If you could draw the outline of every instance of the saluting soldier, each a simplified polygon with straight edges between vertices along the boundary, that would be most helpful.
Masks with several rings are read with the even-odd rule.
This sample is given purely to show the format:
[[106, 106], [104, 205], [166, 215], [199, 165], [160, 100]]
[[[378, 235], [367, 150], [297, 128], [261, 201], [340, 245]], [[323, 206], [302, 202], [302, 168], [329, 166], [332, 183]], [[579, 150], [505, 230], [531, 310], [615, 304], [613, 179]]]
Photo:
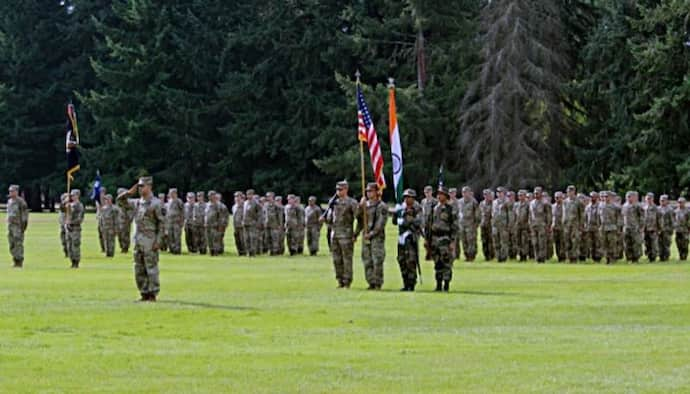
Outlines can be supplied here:
[[261, 213], [260, 215], [261, 208], [255, 197], [253, 188], [246, 191], [247, 200], [244, 203], [243, 220], [242, 224], [244, 231], [247, 251], [249, 256], [252, 257], [260, 254], [260, 241], [259, 222], [261, 218]]
[[9, 190], [9, 194], [7, 204], [7, 227], [10, 253], [13, 259], [13, 267], [22, 269], [24, 260], [24, 237], [28, 224], [28, 217], [29, 213], [27, 204], [23, 198], [19, 196], [19, 185], [10, 185]]
[[303, 238], [305, 221], [304, 210], [300, 208], [296, 195], [290, 194], [287, 198], [288, 203], [284, 211], [284, 228], [287, 238], [288, 249], [290, 256], [302, 254], [304, 241], [304, 236]]
[[66, 218], [66, 225], [68, 240], [68, 247], [69, 257], [71, 261], [71, 268], [75, 269], [79, 268], [81, 256], [81, 227], [84, 217], [84, 207], [80, 200], [81, 192], [77, 188], [70, 191], [70, 203], [68, 209], [68, 214]]
[[225, 250], [225, 246], [224, 239], [227, 228], [229, 224], [229, 220], [230, 212], [227, 206], [223, 201], [222, 193], [216, 192], [216, 198], [219, 208], [219, 229], [218, 227], [219, 235], [219, 245], [218, 254], [220, 255], [224, 254]]
[[599, 210], [602, 248], [606, 258], [606, 264], [613, 264], [619, 257], [618, 251], [619, 237], [619, 232], [618, 227], [621, 220], [621, 208], [613, 202], [613, 196], [611, 192], [603, 191], [600, 196], [603, 197], [604, 201]]
[[310, 196], [308, 199], [308, 205], [305, 209], [305, 220], [307, 235], [307, 243], [309, 250], [311, 256], [315, 256], [319, 251], [320, 233], [322, 225], [319, 219], [323, 213], [322, 209], [316, 204], [317, 200], [315, 196]]
[[208, 191], [208, 198], [209, 201], [206, 207], [204, 215], [204, 222], [209, 252], [211, 256], [215, 256], [219, 255], [220, 247], [220, 233], [219, 229], [221, 225], [220, 210], [220, 206], [219, 206], [215, 191]]
[[509, 189], [506, 193], [506, 206], [508, 213], [508, 224], [509, 222], [508, 231], [508, 258], [512, 260], [517, 259], [519, 246], [518, 243], [518, 229], [517, 218], [515, 210], [516, 200], [516, 196], [514, 192]]
[[436, 291], [449, 291], [450, 283], [452, 279], [452, 270], [455, 251], [455, 238], [458, 232], [458, 227], [457, 216], [453, 208], [449, 203], [449, 192], [445, 187], [439, 186], [437, 194], [438, 203], [434, 208], [432, 215], [431, 226], [431, 236], [430, 247], [435, 265]]
[[[380, 290], [383, 284], [384, 277], [383, 266], [385, 258], [385, 227], [388, 209], [385, 203], [380, 200], [380, 193], [377, 183], [369, 183], [366, 188], [366, 197], [363, 197], [360, 203], [360, 218], [355, 235], [356, 238], [362, 232], [364, 241], [361, 254], [365, 272], [365, 277], [369, 285], [368, 290]], [[366, 223], [363, 216], [366, 209]]]
[[518, 190], [518, 200], [515, 204], [513, 210], [516, 221], [516, 225], [515, 226], [517, 231], [515, 239], [516, 240], [517, 252], [521, 261], [523, 262], [527, 261], [529, 254], [529, 244], [531, 243], [529, 219], [530, 219], [529, 207], [529, 203], [527, 200], [527, 190]]
[[496, 250], [499, 263], [505, 262], [508, 258], [509, 252], [509, 240], [511, 223], [510, 222], [510, 204], [506, 197], [506, 190], [502, 187], [497, 188], [498, 196], [493, 202], [492, 207], [492, 233], [494, 241], [494, 246]]
[[283, 240], [282, 234], [285, 230], [285, 216], [283, 208], [278, 207], [274, 200], [274, 192], [266, 192], [266, 201], [263, 207], [264, 213], [265, 227], [268, 237], [269, 251], [271, 255], [280, 255], [282, 249], [280, 244]]
[[196, 250], [202, 255], [207, 253], [207, 243], [205, 227], [205, 212], [207, 204], [205, 200], [205, 192], [200, 191], [196, 193], [196, 201], [194, 207], [193, 219], [194, 229], [194, 241]]
[[417, 281], [417, 273], [419, 265], [418, 244], [418, 239], [422, 235], [423, 215], [423, 210], [421, 205], [415, 200], [416, 196], [416, 192], [412, 189], [406, 189], [403, 194], [404, 200], [404, 204], [397, 209], [396, 214], [393, 218], [393, 223], [398, 225], [399, 232], [398, 241], [398, 251], [397, 258], [400, 268], [403, 284], [401, 291], [414, 291]]
[[554, 194], [555, 201], [552, 205], [552, 226], [553, 242], [555, 247], [555, 251], [558, 261], [561, 262], [565, 261], [566, 257], [565, 248], [565, 241], [563, 229], [563, 193], [559, 191]]

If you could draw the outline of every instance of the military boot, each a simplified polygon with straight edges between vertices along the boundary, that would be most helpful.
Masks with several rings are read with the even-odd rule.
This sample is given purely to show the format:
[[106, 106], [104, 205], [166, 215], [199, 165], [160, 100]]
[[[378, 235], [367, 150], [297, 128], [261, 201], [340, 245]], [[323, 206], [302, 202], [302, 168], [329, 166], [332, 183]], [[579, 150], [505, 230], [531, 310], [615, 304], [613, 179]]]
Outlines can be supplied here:
[[442, 290], [443, 284], [441, 279], [437, 279], [436, 282], [436, 286], [435, 291], [437, 292], [441, 292]]

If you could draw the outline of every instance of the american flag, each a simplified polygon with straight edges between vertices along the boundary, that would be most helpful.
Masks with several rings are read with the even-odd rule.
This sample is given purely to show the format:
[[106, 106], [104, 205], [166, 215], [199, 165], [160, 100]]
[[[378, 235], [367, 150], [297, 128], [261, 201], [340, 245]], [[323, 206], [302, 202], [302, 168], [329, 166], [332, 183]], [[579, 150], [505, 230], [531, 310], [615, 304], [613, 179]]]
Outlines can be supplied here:
[[373, 171], [380, 190], [382, 190], [386, 185], [383, 173], [383, 160], [377, 134], [370, 113], [359, 84], [357, 86], [358, 127], [358, 140], [366, 142], [369, 150]]

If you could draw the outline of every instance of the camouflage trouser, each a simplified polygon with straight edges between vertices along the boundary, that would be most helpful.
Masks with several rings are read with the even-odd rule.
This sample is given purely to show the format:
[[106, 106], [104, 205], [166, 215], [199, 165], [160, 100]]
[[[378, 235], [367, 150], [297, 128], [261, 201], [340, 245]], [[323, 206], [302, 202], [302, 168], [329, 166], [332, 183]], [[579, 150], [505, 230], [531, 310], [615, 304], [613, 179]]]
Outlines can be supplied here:
[[611, 231], [604, 231], [602, 234], [602, 248], [605, 255], [608, 263], [615, 262], [618, 258], [618, 245], [619, 241], [618, 232], [615, 230]]
[[223, 234], [222, 229], [218, 226], [210, 226], [207, 231], [208, 237], [208, 244], [209, 250], [211, 255], [216, 256], [222, 254], [223, 250], [222, 238]]
[[160, 292], [159, 271], [158, 264], [159, 254], [158, 252], [149, 250], [145, 251], [140, 250], [143, 248], [136, 247], [134, 254], [134, 271], [136, 284], [141, 295], [156, 295]]
[[624, 229], [624, 238], [625, 256], [628, 261], [634, 262], [638, 261], [642, 253], [642, 236], [639, 230], [633, 229]]
[[307, 242], [310, 254], [316, 254], [319, 249], [320, 234], [321, 226], [319, 225], [313, 225], [307, 227]]
[[23, 244], [24, 240], [24, 232], [20, 225], [14, 224], [8, 224], [8, 233], [9, 249], [15, 264], [19, 263], [20, 265], [24, 259], [24, 248]]
[[65, 257], [69, 257], [68, 251], [68, 247], [67, 232], [64, 225], [60, 225], [60, 237], [61, 243]]
[[259, 229], [254, 226], [248, 226], [244, 227], [245, 231], [245, 236], [247, 252], [249, 256], [257, 256], [260, 252], [260, 247], [259, 240], [260, 236]]
[[547, 232], [545, 227], [532, 227], [531, 232], [531, 239], [536, 259], [539, 262], [545, 262], [547, 258], [547, 243], [548, 239]]
[[116, 233], [114, 228], [103, 228], [102, 233], [103, 231], [103, 236], [105, 251], [107, 257], [113, 257], [115, 248], [115, 239]]
[[580, 241], [581, 235], [578, 226], [570, 224], [571, 225], [565, 225], [563, 229], [563, 239], [565, 243], [565, 253], [567, 258], [572, 262], [576, 262], [580, 255]]
[[496, 251], [498, 261], [503, 262], [507, 260], [509, 253], [509, 240], [510, 234], [507, 228], [499, 227], [493, 227], [492, 230], [493, 239], [494, 247]]
[[184, 229], [185, 237], [185, 242], [187, 249], [189, 253], [197, 253], [194, 235], [194, 229], [192, 225], [185, 225]]
[[493, 241], [492, 231], [491, 227], [484, 226], [480, 228], [481, 235], [482, 247], [483, 255], [486, 261], [494, 260], [495, 256], [495, 251]]
[[97, 214], [97, 226], [99, 242], [101, 252], [105, 252], [105, 245], [103, 233], [103, 227], [102, 227], [100, 218]]
[[266, 230], [269, 236], [269, 251], [271, 255], [281, 255], [281, 244], [283, 240], [283, 235], [281, 234], [285, 231], [280, 227], [275, 228], [270, 228]]
[[168, 245], [169, 249], [172, 254], [181, 254], [181, 240], [182, 226], [176, 221], [166, 224], [166, 231], [168, 235]]
[[302, 253], [303, 249], [304, 239], [304, 232], [303, 228], [297, 227], [287, 227], [287, 241], [288, 247], [290, 254]]
[[602, 249], [602, 238], [600, 230], [591, 230], [583, 233], [584, 238], [582, 242], [585, 250], [585, 259], [590, 256], [594, 262], [599, 262], [603, 256]]
[[121, 224], [118, 229], [118, 239], [120, 247], [123, 253], [127, 253], [130, 246], [131, 238], [131, 223], [127, 223], [125, 224]]
[[518, 255], [519, 255], [521, 260], [528, 260], [530, 253], [531, 233], [529, 227], [518, 227], [516, 234], [516, 243]]
[[471, 261], [475, 259], [477, 252], [477, 227], [462, 227], [461, 234], [462, 246], [466, 260]]
[[555, 251], [557, 258], [559, 262], [565, 261], [566, 255], [565, 240], [563, 230], [559, 228], [553, 229], [553, 242], [555, 247]]
[[670, 231], [662, 231], [659, 235], [659, 256], [661, 261], [668, 261], [670, 257], [671, 249], [672, 237], [673, 233]]
[[270, 252], [271, 250], [271, 244], [270, 229], [264, 227], [260, 230], [261, 232], [261, 253], [265, 254]]
[[352, 282], [353, 262], [353, 250], [354, 246], [351, 238], [340, 238], [332, 237], [331, 243], [332, 255], [336, 279], [338, 283], [345, 286], [349, 286]]
[[206, 231], [204, 225], [195, 225], [193, 228], [193, 236], [194, 238], [195, 250], [201, 254], [207, 254], [207, 246]]
[[451, 249], [451, 241], [449, 237], [440, 237], [432, 236], [431, 246], [433, 259], [435, 264], [435, 279], [438, 281], [442, 280], [450, 282], [452, 280], [453, 268], [453, 255]]
[[680, 260], [686, 260], [688, 256], [688, 245], [689, 241], [687, 232], [676, 232], [676, 244], [679, 254]]
[[366, 282], [372, 286], [382, 286], [384, 278], [383, 266], [385, 258], [385, 238], [381, 237], [376, 237], [363, 243], [361, 256], [364, 267]]
[[402, 279], [405, 287], [412, 288], [416, 285], [417, 279], [417, 267], [419, 263], [418, 248], [418, 241], [412, 236], [408, 236], [403, 245], [398, 244], [398, 253], [397, 258], [400, 268]]
[[279, 244], [280, 245], [279, 252], [282, 256], [285, 252], [286, 242], [286, 233], [285, 231], [281, 231], [280, 233]]
[[233, 232], [235, 244], [239, 256], [247, 255], [246, 254], [245, 244], [243, 230], [240, 228], [235, 228]]
[[518, 229], [516, 226], [512, 226], [509, 230], [508, 239], [508, 257], [511, 259], [516, 259], [520, 249], [519, 237], [518, 233]]
[[168, 235], [166, 226], [163, 226], [163, 231], [164, 233], [162, 239], [161, 237], [161, 242], [159, 246], [161, 251], [167, 251], [168, 247]]
[[621, 259], [624, 257], [625, 249], [625, 236], [624, 232], [622, 228], [619, 228], [617, 232], [618, 236], [618, 242], [616, 250], [616, 253], [617, 259]]
[[650, 262], [655, 261], [659, 253], [659, 235], [657, 231], [645, 231], [644, 237], [645, 249], [645, 254], [648, 258]]
[[553, 231], [547, 231], [546, 246], [546, 260], [549, 260], [553, 258], [554, 254], [554, 238]]
[[70, 226], [67, 236], [68, 238], [68, 248], [69, 256], [70, 260], [74, 263], [80, 262], [81, 254], [81, 249], [80, 251], [81, 243], [81, 226]]
[[456, 235], [455, 240], [455, 249], [454, 260], [458, 260], [460, 258], [461, 250], [461, 249], [462, 229], [462, 227]]

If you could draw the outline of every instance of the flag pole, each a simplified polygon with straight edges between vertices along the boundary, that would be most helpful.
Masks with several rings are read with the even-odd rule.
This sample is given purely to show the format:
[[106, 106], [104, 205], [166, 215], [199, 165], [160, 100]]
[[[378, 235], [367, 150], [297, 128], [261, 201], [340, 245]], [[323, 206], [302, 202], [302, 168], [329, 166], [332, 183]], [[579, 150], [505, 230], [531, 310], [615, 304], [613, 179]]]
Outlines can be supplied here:
[[[362, 197], [366, 199], [366, 183], [365, 179], [366, 175], [365, 167], [364, 150], [364, 141], [361, 140], [358, 134], [358, 138], [360, 147], [360, 164], [361, 183]], [[364, 233], [366, 234], [367, 228], [367, 210], [365, 205], [363, 212], [363, 219], [362, 228]], [[359, 88], [360, 85], [360, 80], [361, 74], [358, 69], [355, 74], [356, 78], [356, 83]], [[364, 235], [363, 234], [362, 239], [363, 245], [365, 242]]]

